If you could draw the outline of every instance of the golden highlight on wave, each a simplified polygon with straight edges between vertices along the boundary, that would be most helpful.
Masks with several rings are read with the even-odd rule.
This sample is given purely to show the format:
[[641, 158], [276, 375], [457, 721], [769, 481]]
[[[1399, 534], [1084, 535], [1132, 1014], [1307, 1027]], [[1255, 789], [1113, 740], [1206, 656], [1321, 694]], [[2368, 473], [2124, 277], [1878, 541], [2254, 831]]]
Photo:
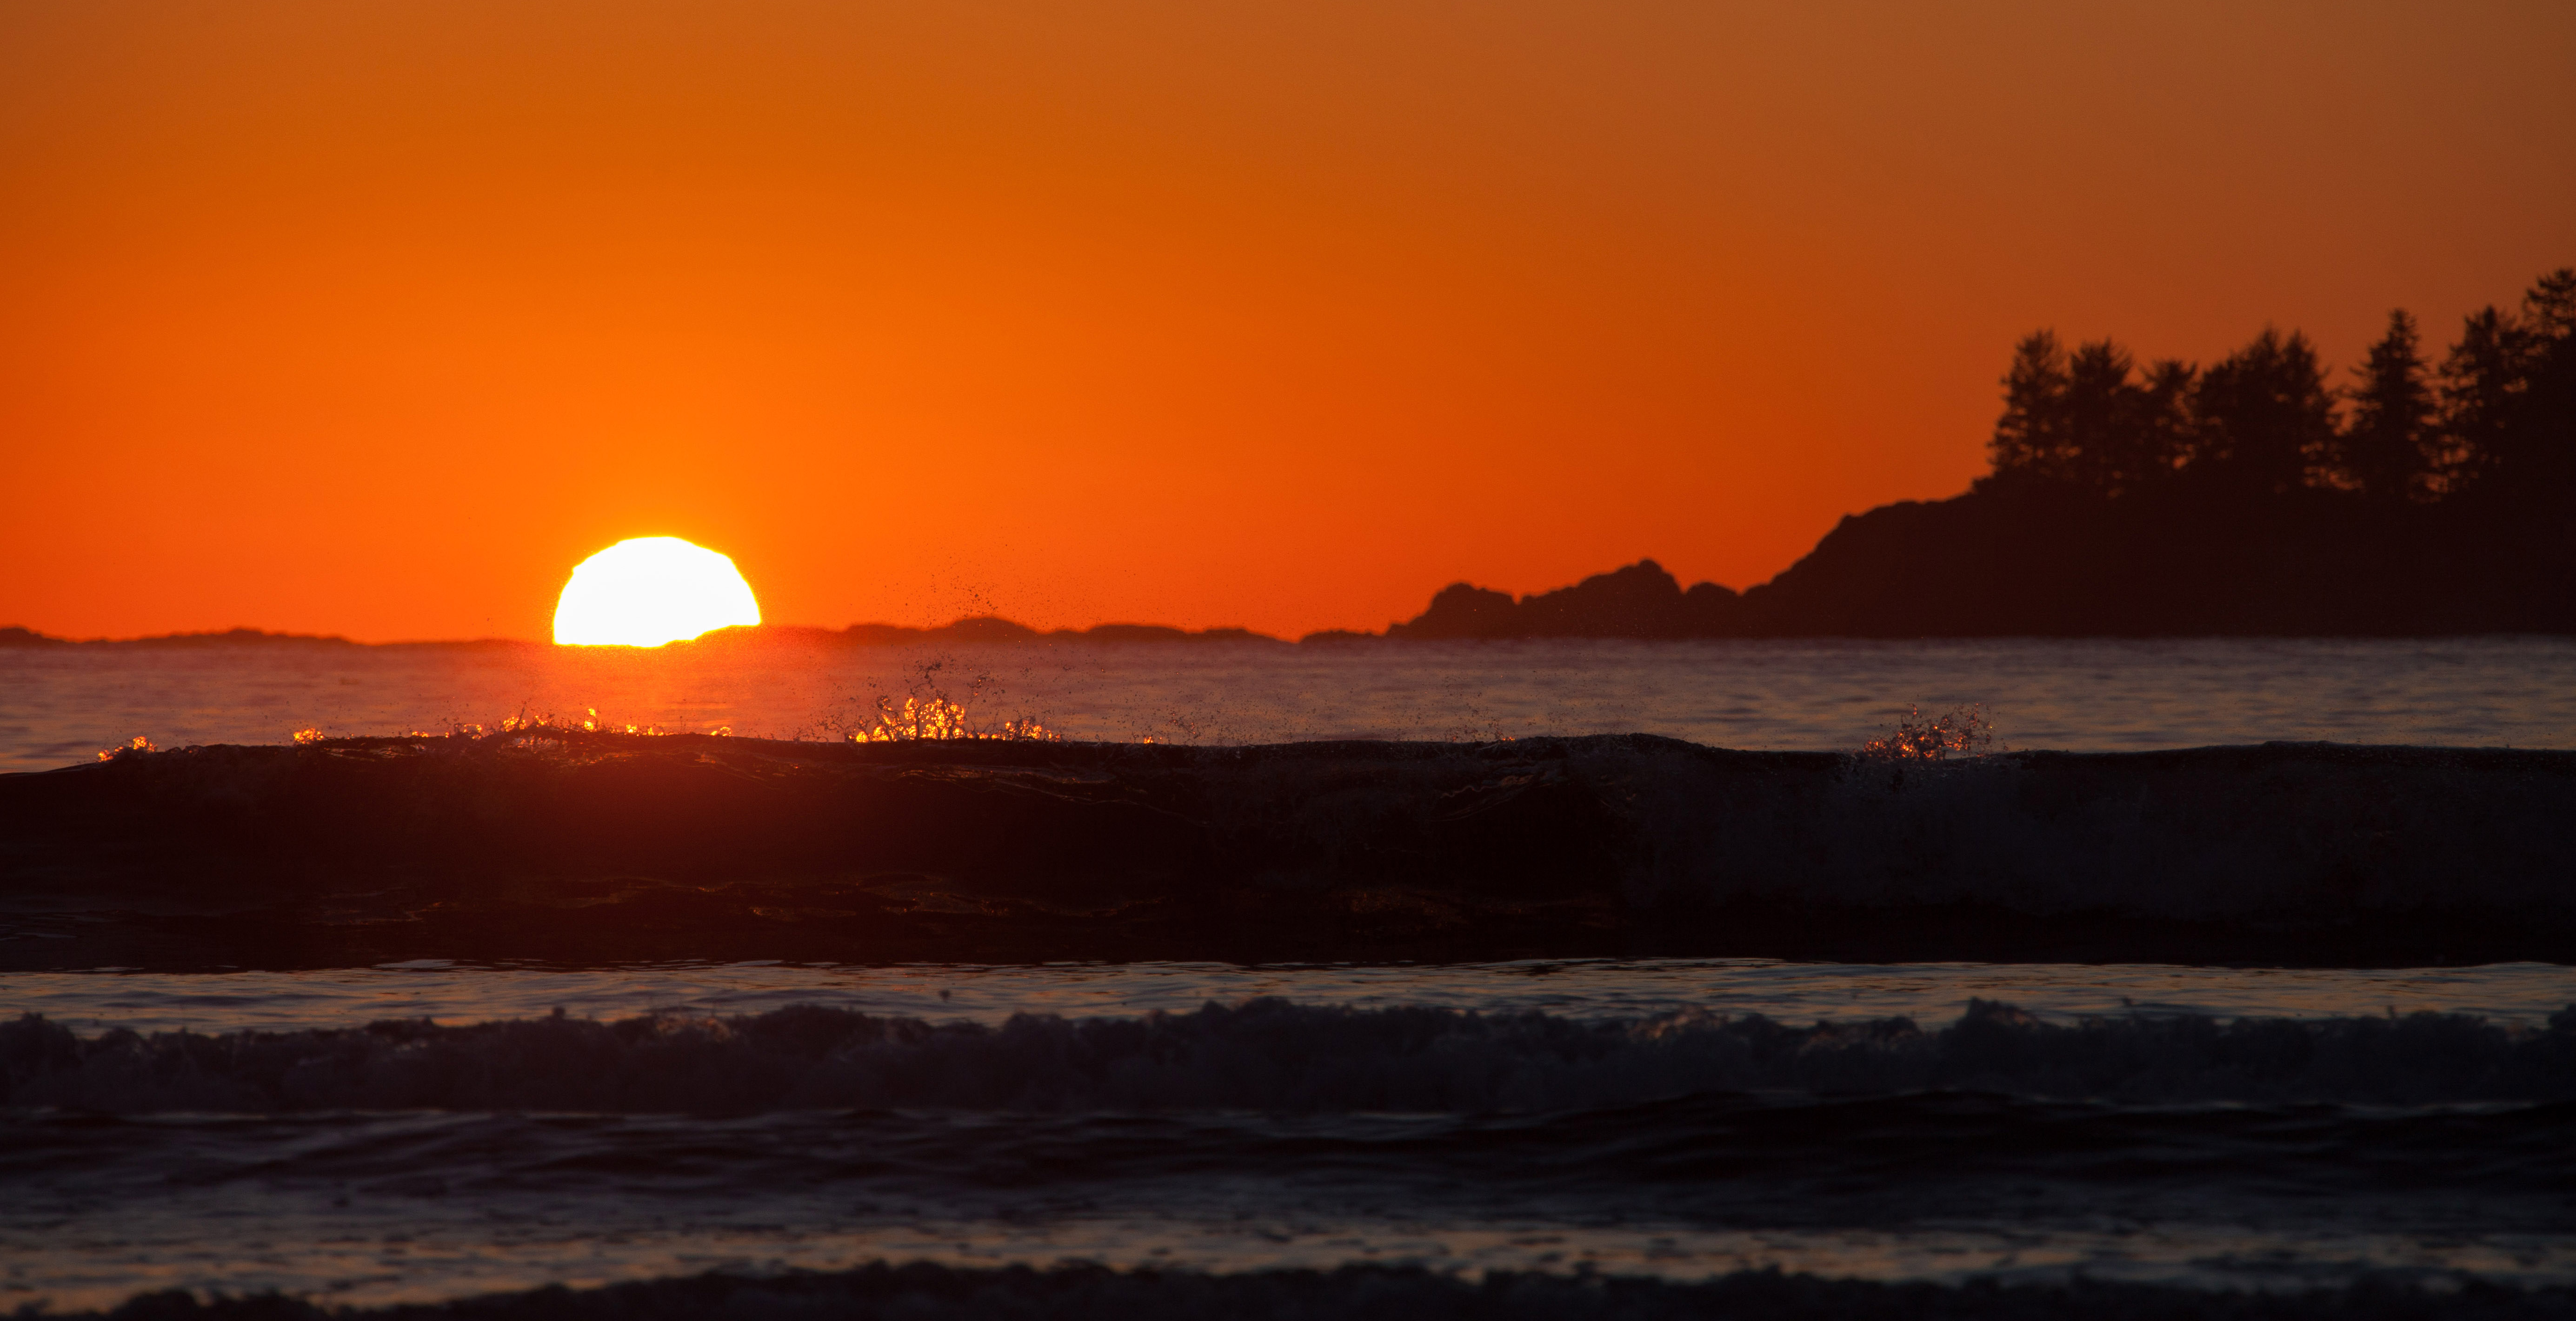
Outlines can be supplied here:
[[1943, 761], [1979, 757], [1996, 750], [1993, 727], [1982, 704], [1971, 704], [1926, 720], [1918, 705], [1909, 705], [1907, 714], [1890, 731], [1865, 743], [1856, 755], [1864, 761], [1898, 763]]

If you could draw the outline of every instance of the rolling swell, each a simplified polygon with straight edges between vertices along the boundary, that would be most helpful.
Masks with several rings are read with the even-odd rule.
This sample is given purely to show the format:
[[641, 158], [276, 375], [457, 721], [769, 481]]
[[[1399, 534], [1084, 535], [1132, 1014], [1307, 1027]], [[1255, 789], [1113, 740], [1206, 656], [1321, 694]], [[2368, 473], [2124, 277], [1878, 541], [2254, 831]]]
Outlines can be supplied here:
[[848, 745], [548, 732], [536, 735], [331, 741], [308, 747], [215, 747], [123, 756], [98, 765], [0, 779], [0, 967], [308, 965], [420, 958], [640, 959], [1467, 958], [1638, 953], [1889, 959], [2122, 959], [2363, 965], [2576, 958], [2576, 753], [2272, 744], [2133, 754], [2016, 753], [1961, 762], [1896, 764], [1825, 754], [1731, 752], [1641, 735], [1465, 744], [1335, 743], [1223, 748], [1015, 743]]
[[370, 1195], [576, 1193], [592, 1199], [742, 1197], [796, 1189], [940, 1207], [950, 1217], [1004, 1213], [1033, 1195], [1131, 1214], [1189, 1218], [1213, 1203], [1248, 1201], [1271, 1208], [1399, 1204], [1424, 1217], [1487, 1218], [1507, 1205], [1533, 1215], [1598, 1212], [1707, 1225], [1883, 1226], [1960, 1217], [2031, 1219], [2042, 1194], [2070, 1215], [2102, 1212], [2116, 1198], [2128, 1214], [2248, 1214], [2263, 1200], [2337, 1198], [2402, 1215], [2410, 1192], [2480, 1197], [2486, 1227], [2562, 1230], [2576, 1163], [2565, 1134], [2576, 1104], [2561, 1102], [2467, 1108], [2206, 1105], [2133, 1108], [1962, 1092], [1856, 1098], [1713, 1095], [1546, 1115], [1259, 1114], [1243, 1112], [1037, 1114], [984, 1111], [794, 1111], [723, 1118], [508, 1112], [327, 1112], [290, 1116], [107, 1117], [72, 1111], [20, 1112], [0, 1166], [22, 1190], [51, 1180], [89, 1195], [150, 1200], [174, 1184], [357, 1189]]
[[354, 1030], [80, 1035], [30, 1014], [0, 1028], [0, 1104], [113, 1113], [419, 1109], [735, 1113], [796, 1109], [936, 1108], [1015, 1111], [1536, 1112], [1629, 1105], [1706, 1093], [1893, 1094], [1939, 1089], [2135, 1103], [2222, 1101], [2384, 1103], [2576, 1101], [2576, 1006], [2537, 1032], [2452, 1014], [2311, 1021], [2141, 1017], [2052, 1025], [1983, 1001], [1950, 1027], [1928, 1032], [1906, 1019], [1799, 1027], [1692, 1012], [1618, 1023], [1426, 1008], [1354, 1009], [1259, 1000], [1187, 1014], [1074, 1020], [1022, 1015], [999, 1027], [882, 1017], [812, 1006], [727, 1018], [656, 1015], [606, 1022], [558, 1016], [454, 1027], [394, 1020]]

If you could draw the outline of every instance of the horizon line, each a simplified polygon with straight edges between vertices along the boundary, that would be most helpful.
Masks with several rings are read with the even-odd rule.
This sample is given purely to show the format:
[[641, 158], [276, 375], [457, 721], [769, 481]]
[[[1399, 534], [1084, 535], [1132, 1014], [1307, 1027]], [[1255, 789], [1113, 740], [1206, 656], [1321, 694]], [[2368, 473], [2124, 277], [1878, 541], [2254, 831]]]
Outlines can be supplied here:
[[[1186, 630], [1175, 626], [1112, 621], [1081, 628], [1038, 629], [998, 615], [962, 616], [943, 625], [913, 626], [864, 620], [841, 627], [799, 624], [730, 625], [654, 647], [627, 647], [640, 651], [762, 637], [846, 641], [868, 644], [964, 633], [966, 641], [993, 642], [1062, 641], [1147, 641], [1256, 642], [1287, 646], [1323, 638], [1381, 638], [1384, 634], [1343, 629], [1316, 630], [1292, 639], [1231, 625]], [[368, 647], [613, 647], [621, 644], [561, 644], [547, 639], [500, 636], [363, 640], [340, 634], [302, 633], [247, 626], [118, 637], [75, 637], [51, 634], [21, 625], [0, 625], [0, 648], [200, 646], [231, 643]]]

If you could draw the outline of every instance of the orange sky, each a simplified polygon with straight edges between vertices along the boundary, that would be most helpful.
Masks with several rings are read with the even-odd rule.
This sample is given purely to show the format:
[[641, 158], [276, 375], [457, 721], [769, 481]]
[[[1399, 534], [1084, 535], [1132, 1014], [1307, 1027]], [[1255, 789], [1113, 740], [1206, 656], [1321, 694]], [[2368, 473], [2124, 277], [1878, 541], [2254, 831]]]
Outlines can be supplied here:
[[1727, 5], [1698, 0], [1028, 3], [22, 0], [0, 9], [0, 622], [88, 637], [249, 625], [378, 639], [544, 634], [555, 591], [576, 560], [623, 536], [678, 534], [734, 556], [776, 623], [931, 622], [987, 608], [1042, 626], [1137, 620], [1275, 631], [1384, 626], [1457, 577], [1529, 592], [1651, 554], [1683, 577], [1743, 586], [1784, 568], [1846, 511], [1959, 491], [1978, 470], [2011, 340], [2037, 325], [2207, 360], [2277, 320], [2348, 365], [2395, 303], [2447, 343], [2460, 314], [2576, 257], [2576, 8], [2565, 4]]

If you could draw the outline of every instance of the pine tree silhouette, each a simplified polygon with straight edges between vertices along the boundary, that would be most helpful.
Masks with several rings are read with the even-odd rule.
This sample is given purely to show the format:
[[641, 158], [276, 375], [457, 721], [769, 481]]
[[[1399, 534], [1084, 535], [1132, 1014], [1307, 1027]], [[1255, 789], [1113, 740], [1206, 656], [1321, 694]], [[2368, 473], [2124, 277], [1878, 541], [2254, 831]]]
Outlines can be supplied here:
[[2510, 410], [2502, 460], [2517, 497], [2537, 509], [2553, 511], [2572, 539], [2576, 537], [2576, 515], [2568, 512], [2569, 503], [2576, 500], [2576, 269], [2562, 268], [2542, 277], [2524, 297], [2521, 316], [2523, 383], [2521, 393]]
[[2506, 434], [2517, 400], [2528, 386], [2529, 337], [2516, 319], [2490, 305], [2465, 318], [2460, 339], [2450, 347], [2440, 372], [2439, 428], [2444, 451], [2445, 483], [2449, 489], [2492, 494], [2505, 463]]
[[2006, 405], [1989, 445], [1994, 470], [1986, 485], [2053, 485], [2110, 497], [2157, 483], [2174, 472], [2187, 430], [2187, 402], [2195, 369], [2176, 361], [2157, 362], [2142, 383], [2129, 350], [2109, 338], [2085, 343], [2068, 354], [2051, 331], [2040, 330], [2021, 340], [2005, 379]]
[[2161, 359], [2150, 365], [2140, 388], [2138, 424], [2132, 441], [2134, 449], [2123, 461], [2124, 490], [2148, 489], [2171, 478], [2190, 452], [2193, 425], [2191, 407], [2199, 376], [2198, 366], [2175, 359]]
[[2298, 331], [2284, 338], [2268, 326], [2250, 344], [2202, 372], [2193, 393], [2192, 409], [2195, 419], [2190, 467], [2213, 484], [2247, 493], [2277, 494], [2305, 486], [2312, 466], [2329, 460], [2336, 437], [2334, 400], [2310, 342]]
[[2403, 309], [2392, 310], [2386, 332], [2370, 349], [2363, 365], [2353, 370], [2359, 382], [2345, 392], [2353, 410], [2336, 441], [2333, 471], [2338, 481], [2377, 503], [2433, 497], [2437, 451], [2434, 441], [2435, 402], [2413, 317]]
[[2019, 342], [2004, 380], [2006, 405], [1988, 445], [1993, 478], [1996, 483], [2062, 482], [2068, 479], [2067, 359], [2053, 331], [2043, 329], [2032, 333]]
[[2082, 344], [2068, 359], [2062, 409], [2065, 429], [2064, 471], [2068, 482], [2088, 490], [2109, 494], [2123, 486], [2127, 441], [2137, 422], [2137, 388], [2132, 380], [2134, 364], [2128, 352], [2109, 339]]

